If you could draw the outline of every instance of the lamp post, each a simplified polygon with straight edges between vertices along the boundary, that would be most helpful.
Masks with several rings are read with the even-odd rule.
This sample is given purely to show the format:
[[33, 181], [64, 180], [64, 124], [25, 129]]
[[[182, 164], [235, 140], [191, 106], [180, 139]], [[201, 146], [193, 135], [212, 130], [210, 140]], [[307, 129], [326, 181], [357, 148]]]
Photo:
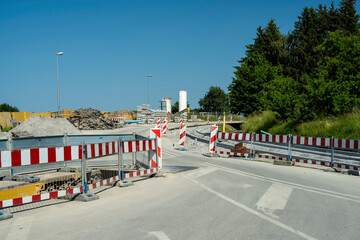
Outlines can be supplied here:
[[58, 57], [59, 55], [63, 55], [63, 52], [59, 52], [56, 54], [57, 58], [57, 88], [58, 104], [58, 115], [60, 115], [60, 103], [59, 88], [59, 74], [58, 61]]
[[148, 104], [150, 107], [149, 98], [149, 78], [152, 77], [152, 74], [148, 74], [150, 75], [147, 75], [147, 80], [148, 94]]

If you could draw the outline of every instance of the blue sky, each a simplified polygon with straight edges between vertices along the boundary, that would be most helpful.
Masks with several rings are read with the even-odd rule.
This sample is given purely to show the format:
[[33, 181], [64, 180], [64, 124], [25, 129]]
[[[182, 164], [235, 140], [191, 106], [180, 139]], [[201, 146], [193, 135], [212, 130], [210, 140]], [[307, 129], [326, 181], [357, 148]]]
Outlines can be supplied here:
[[[189, 0], [174, 1], [154, 0], [102, 1], [98, 0], [74, 1], [61, 0], [32, 1], [0, 0], [0, 103], [5, 102], [18, 107], [21, 111], [42, 112], [57, 111], [56, 53], [63, 50], [64, 54], [59, 60], [61, 109], [74, 109], [82, 107], [90, 107], [104, 111], [110, 111], [126, 109], [135, 110], [137, 106], [147, 102], [146, 75], [151, 74], [150, 83], [150, 105], [157, 109], [159, 100], [164, 97], [171, 97], [175, 103], [178, 99], [178, 90], [188, 91], [188, 100], [192, 108], [198, 107], [198, 100], [205, 95], [210, 86], [218, 86], [226, 91], [232, 80], [234, 69], [239, 59], [244, 56], [245, 46], [253, 42], [258, 25], [264, 26], [273, 17], [283, 33], [290, 31], [304, 6], [316, 6], [320, 3], [330, 5], [331, 1], [306, 0], [302, 1], [288, 0], [217, 1], [209, 0]], [[334, 1], [336, 7], [340, 1]]]

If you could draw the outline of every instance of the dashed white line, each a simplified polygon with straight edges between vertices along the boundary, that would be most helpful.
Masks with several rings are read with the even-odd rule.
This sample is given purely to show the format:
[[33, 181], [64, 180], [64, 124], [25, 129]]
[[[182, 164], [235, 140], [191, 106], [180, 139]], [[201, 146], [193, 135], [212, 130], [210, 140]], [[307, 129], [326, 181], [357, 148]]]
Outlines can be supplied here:
[[149, 232], [149, 234], [154, 236], [158, 238], [158, 240], [170, 240], [170, 238], [162, 231], [151, 231], [153, 232]]
[[274, 214], [274, 211], [279, 210], [283, 210], [285, 207], [293, 189], [293, 188], [287, 186], [282, 184], [273, 183], [267, 190], [259, 200], [256, 205], [258, 209], [264, 212], [265, 214], [274, 218], [278, 218], [278, 216]]

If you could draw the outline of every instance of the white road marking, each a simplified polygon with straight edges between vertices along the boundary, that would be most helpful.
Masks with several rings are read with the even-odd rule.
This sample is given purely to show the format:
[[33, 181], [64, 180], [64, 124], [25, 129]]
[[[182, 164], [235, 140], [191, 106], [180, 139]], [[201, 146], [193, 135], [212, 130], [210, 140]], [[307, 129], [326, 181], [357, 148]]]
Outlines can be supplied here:
[[16, 219], [15, 219], [9, 232], [6, 238], [4, 239], [9, 240], [17, 240], [19, 239], [26, 240], [28, 236], [34, 217], [33, 216], [30, 216], [26, 217], [20, 217]]
[[285, 207], [293, 189], [293, 188], [286, 186], [282, 184], [273, 183], [267, 190], [259, 200], [256, 205], [258, 209], [264, 212], [265, 214], [270, 216], [274, 218], [279, 218], [278, 216], [274, 214], [274, 211], [279, 210], [283, 210]]
[[153, 231], [148, 233], [151, 235], [153, 235], [159, 239], [157, 240], [170, 240], [170, 238], [162, 231]]
[[222, 194], [214, 190], [195, 180], [190, 178], [187, 178], [191, 181], [197, 184], [204, 189], [211, 193], [212, 193], [226, 201], [227, 201], [240, 208], [263, 219], [264, 220], [269, 222], [297, 235], [305, 239], [309, 239], [314, 240], [315, 238], [295, 229], [292, 227], [282, 223], [270, 217], [256, 211]]
[[217, 168], [211, 167], [201, 167], [201, 168], [187, 173], [186, 175], [190, 177], [196, 179], [194, 178], [198, 178], [200, 177], [211, 173], [218, 170]]
[[163, 149], [163, 153], [168, 155], [177, 156], [175, 157], [180, 157], [181, 155], [168, 151]]
[[290, 186], [293, 188], [302, 190], [327, 196], [329, 196], [337, 198], [354, 202], [360, 203], [359, 196], [355, 196], [353, 195], [340, 193], [328, 190], [317, 188], [299, 184], [284, 181], [272, 178], [262, 176], [245, 172], [239, 170], [235, 170], [230, 168], [219, 166], [214, 164], [206, 163], [201, 163], [204, 165], [209, 166], [216, 167], [224, 171], [225, 171], [239, 175], [261, 180], [273, 183], [279, 183]]

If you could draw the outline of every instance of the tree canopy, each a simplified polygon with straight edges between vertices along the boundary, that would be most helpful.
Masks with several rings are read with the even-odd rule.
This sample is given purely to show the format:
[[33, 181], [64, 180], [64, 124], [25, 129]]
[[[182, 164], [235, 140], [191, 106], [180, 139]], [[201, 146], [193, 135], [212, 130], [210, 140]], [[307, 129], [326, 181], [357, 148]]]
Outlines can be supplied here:
[[208, 112], [215, 112], [228, 111], [229, 109], [229, 104], [228, 95], [219, 87], [217, 87], [211, 86], [205, 96], [199, 100], [199, 104], [202, 110]]
[[16, 107], [14, 107], [6, 103], [2, 103], [4, 104], [0, 104], [0, 112], [19, 112], [18, 108]]
[[290, 118], [302, 121], [309, 120], [324, 116], [333, 116], [350, 111], [355, 107], [360, 107], [360, 47], [359, 16], [355, 9], [356, 0], [342, 0], [336, 9], [332, 3], [330, 7], [320, 4], [317, 8], [311, 7], [304, 8], [294, 25], [294, 29], [284, 36], [281, 32], [274, 19], [270, 20], [265, 28], [258, 27], [256, 37], [253, 44], [247, 45], [245, 56], [239, 62], [239, 66], [235, 66], [234, 78], [228, 88], [231, 110], [248, 114], [259, 111], [270, 110], [278, 112], [281, 118], [286, 119]]

